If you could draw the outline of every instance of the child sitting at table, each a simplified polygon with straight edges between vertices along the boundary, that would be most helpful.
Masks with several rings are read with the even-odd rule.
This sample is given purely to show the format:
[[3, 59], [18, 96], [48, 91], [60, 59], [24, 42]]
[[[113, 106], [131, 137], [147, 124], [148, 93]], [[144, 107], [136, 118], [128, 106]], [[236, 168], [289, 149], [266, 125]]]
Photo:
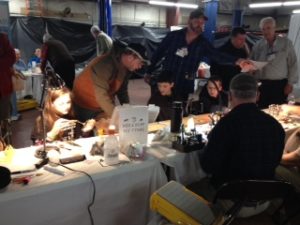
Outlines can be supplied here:
[[197, 103], [193, 103], [195, 110], [199, 113], [210, 113], [218, 111], [223, 111], [224, 108], [227, 107], [228, 103], [228, 95], [223, 90], [222, 83], [221, 79], [217, 76], [212, 76], [214, 77], [209, 78], [207, 82], [204, 86], [199, 95], [199, 100]]
[[175, 94], [173, 89], [174, 85], [174, 78], [173, 74], [169, 71], [162, 71], [159, 75], [157, 79], [157, 83], [158, 91], [154, 92], [151, 96], [148, 102], [148, 104], [153, 104], [160, 107], [160, 111], [158, 117], [157, 116], [157, 121], [170, 120], [171, 114], [171, 110], [173, 101], [180, 101], [181, 99], [180, 97]]
[[[70, 140], [78, 138], [81, 136], [85, 137], [87, 136], [91, 136], [91, 134], [95, 124], [95, 120], [91, 119], [84, 124], [75, 119], [72, 103], [72, 98], [71, 91], [67, 87], [63, 87], [58, 89], [49, 89], [46, 97], [43, 111], [44, 123], [45, 123], [46, 141], [63, 140]], [[42, 118], [40, 115], [36, 120], [35, 126], [31, 134], [31, 138], [35, 143], [43, 140], [43, 125]]]

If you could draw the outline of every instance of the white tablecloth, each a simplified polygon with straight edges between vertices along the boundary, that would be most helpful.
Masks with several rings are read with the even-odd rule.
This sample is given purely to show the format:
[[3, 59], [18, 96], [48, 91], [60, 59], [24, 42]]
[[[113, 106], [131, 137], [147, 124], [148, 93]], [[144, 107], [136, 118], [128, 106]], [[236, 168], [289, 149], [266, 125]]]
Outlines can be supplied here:
[[20, 91], [17, 92], [17, 97], [18, 99], [22, 99], [23, 97], [28, 95], [32, 95], [35, 100], [39, 103], [41, 98], [42, 92], [42, 80], [43, 78], [42, 74], [29, 73], [25, 73], [25, 77], [26, 77], [24, 90]]
[[[29, 184], [24, 186], [19, 184], [10, 184], [0, 195], [0, 224], [7, 225], [37, 225], [41, 224], [62, 225], [90, 225], [87, 207], [92, 198], [92, 187], [91, 183], [87, 177], [77, 172], [72, 172], [59, 167], [57, 168], [65, 171], [66, 175], [62, 176], [50, 173], [41, 169], [42, 176], [34, 176]], [[96, 193], [95, 202], [92, 208], [92, 213], [94, 218], [95, 224], [108, 225], [141, 225], [146, 224], [155, 218], [154, 214], [149, 211], [149, 199], [152, 193], [167, 182], [166, 176], [158, 160], [149, 158], [141, 162], [131, 162], [127, 164], [116, 166], [102, 167], [96, 159], [98, 157], [89, 157], [89, 160], [68, 165], [73, 168], [83, 170], [91, 174], [96, 186]], [[32, 148], [24, 148], [16, 151], [24, 154], [30, 154], [35, 150]], [[94, 139], [86, 139], [92, 144]]]
[[206, 176], [206, 174], [203, 170], [200, 165], [199, 158], [199, 151], [195, 151], [187, 153], [180, 152], [175, 150], [171, 148], [171, 143], [165, 142], [164, 143], [160, 142], [150, 142], [153, 138], [154, 134], [148, 134], [149, 146], [146, 153], [153, 156], [160, 160], [164, 164], [169, 167], [169, 179], [177, 181], [184, 185], [188, 185], [192, 183], [200, 180]]
[[188, 185], [192, 183], [200, 180], [206, 176], [205, 172], [201, 168], [199, 161], [198, 151], [194, 151], [189, 153], [185, 153], [179, 152], [173, 149], [159, 145], [153, 145], [148, 151], [148, 153], [159, 158], [162, 163], [170, 167], [170, 175], [169, 179], [179, 182], [184, 185]]

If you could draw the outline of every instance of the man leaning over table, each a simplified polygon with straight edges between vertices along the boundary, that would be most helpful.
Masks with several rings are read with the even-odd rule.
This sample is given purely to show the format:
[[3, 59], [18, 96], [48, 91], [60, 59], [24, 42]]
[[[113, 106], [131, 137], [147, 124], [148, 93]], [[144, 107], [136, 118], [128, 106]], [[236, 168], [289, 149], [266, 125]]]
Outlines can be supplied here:
[[[231, 111], [220, 120], [208, 135], [208, 142], [204, 149], [203, 153], [200, 157], [200, 164], [205, 172], [211, 175], [209, 189], [213, 191], [224, 183], [235, 180], [256, 179], [274, 179], [275, 168], [279, 165], [284, 146], [285, 132], [281, 125], [272, 117], [259, 109], [256, 104], [256, 100], [258, 96], [258, 86], [254, 77], [247, 74], [240, 74], [232, 79], [229, 89], [229, 104]], [[250, 216], [258, 213], [265, 209], [269, 204], [262, 204], [253, 211], [248, 211], [242, 210], [239, 216]]]
[[260, 70], [255, 72], [255, 77], [261, 81], [260, 92], [260, 97], [258, 104], [260, 108], [267, 108], [271, 104], [282, 104], [287, 102], [287, 97], [293, 90], [293, 84], [297, 83], [298, 79], [297, 64], [297, 59], [292, 42], [286, 37], [279, 36], [275, 34], [276, 22], [272, 17], [266, 17], [261, 20], [259, 25], [263, 35], [263, 38], [254, 45], [250, 57], [252, 60], [268, 62], [268, 64]]
[[88, 65], [76, 78], [74, 82], [73, 92], [75, 105], [75, 111], [81, 121], [93, 118], [97, 119], [102, 118], [106, 119], [111, 117], [115, 106], [115, 96], [117, 96], [120, 104], [129, 103], [128, 88], [128, 82], [130, 77], [130, 73], [141, 68], [144, 64], [148, 62], [146, 56], [146, 50], [141, 44], [131, 43], [126, 46], [116, 42], [109, 54], [97, 57], [92, 61]]

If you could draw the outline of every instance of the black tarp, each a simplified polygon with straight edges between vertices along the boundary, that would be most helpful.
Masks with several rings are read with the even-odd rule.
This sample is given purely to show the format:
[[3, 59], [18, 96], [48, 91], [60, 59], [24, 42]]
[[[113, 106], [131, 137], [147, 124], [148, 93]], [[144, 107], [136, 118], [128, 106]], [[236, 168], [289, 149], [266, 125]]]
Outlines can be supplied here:
[[54, 19], [49, 19], [38, 17], [11, 17], [11, 32], [12, 42], [14, 47], [19, 48], [22, 52], [22, 58], [27, 61], [32, 55], [35, 49], [42, 47], [42, 38], [47, 29], [50, 34], [56, 39], [60, 40], [64, 42], [74, 58], [76, 63], [81, 63], [90, 59], [95, 53], [95, 42], [93, 38], [90, 33], [90, 29], [91, 25], [70, 22], [62, 20]]
[[[11, 30], [12, 42], [15, 48], [19, 48], [22, 53], [22, 57], [27, 62], [32, 55], [35, 49], [42, 47], [42, 38], [46, 30], [56, 39], [60, 40], [65, 43], [75, 60], [76, 64], [86, 63], [96, 55], [96, 46], [95, 41], [90, 32], [91, 25], [89, 24], [70, 22], [58, 19], [54, 19], [38, 17], [11, 17]], [[151, 28], [128, 26], [121, 26], [117, 25], [113, 27], [113, 31], [112, 33], [113, 39], [119, 39], [126, 42], [131, 42], [142, 43], [147, 49], [149, 57], [155, 49], [157, 45], [169, 30], [165, 28]]]
[[[90, 32], [91, 24], [86, 24], [66, 21], [61, 19], [57, 19], [37, 17], [11, 17], [11, 32], [12, 42], [14, 46], [22, 51], [22, 57], [26, 62], [31, 56], [36, 48], [42, 47], [42, 37], [46, 30], [55, 38], [64, 42], [70, 51], [76, 62], [76, 64], [85, 64], [94, 57], [96, 53], [96, 46], [95, 41]], [[112, 31], [113, 39], [118, 39], [130, 43], [128, 42], [142, 43], [146, 48], [150, 58], [157, 46], [169, 31], [167, 28], [152, 28], [141, 26], [134, 26], [114, 25]], [[230, 33], [217, 33], [215, 36], [215, 41], [214, 45], [218, 47], [228, 39]], [[259, 36], [248, 33], [247, 36], [247, 41], [250, 47], [259, 39]]]

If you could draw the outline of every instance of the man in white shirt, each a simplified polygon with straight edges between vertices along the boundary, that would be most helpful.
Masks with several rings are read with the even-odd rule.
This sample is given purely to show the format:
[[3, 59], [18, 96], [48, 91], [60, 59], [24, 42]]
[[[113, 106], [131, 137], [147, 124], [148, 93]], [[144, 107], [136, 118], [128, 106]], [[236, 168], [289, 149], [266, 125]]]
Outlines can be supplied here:
[[261, 81], [260, 92], [260, 97], [258, 104], [260, 108], [267, 108], [271, 104], [282, 104], [287, 101], [287, 97], [293, 90], [293, 85], [298, 81], [297, 66], [297, 59], [292, 42], [286, 37], [282, 37], [275, 34], [276, 22], [272, 17], [265, 17], [260, 22], [260, 26], [263, 36], [263, 38], [254, 45], [250, 58], [257, 61], [265, 61], [269, 63], [261, 70], [255, 71], [255, 77]]
[[100, 56], [107, 53], [111, 50], [113, 42], [112, 40], [107, 34], [100, 30], [98, 26], [97, 25], [93, 25], [91, 28], [91, 33], [95, 39], [96, 40], [97, 56]]

